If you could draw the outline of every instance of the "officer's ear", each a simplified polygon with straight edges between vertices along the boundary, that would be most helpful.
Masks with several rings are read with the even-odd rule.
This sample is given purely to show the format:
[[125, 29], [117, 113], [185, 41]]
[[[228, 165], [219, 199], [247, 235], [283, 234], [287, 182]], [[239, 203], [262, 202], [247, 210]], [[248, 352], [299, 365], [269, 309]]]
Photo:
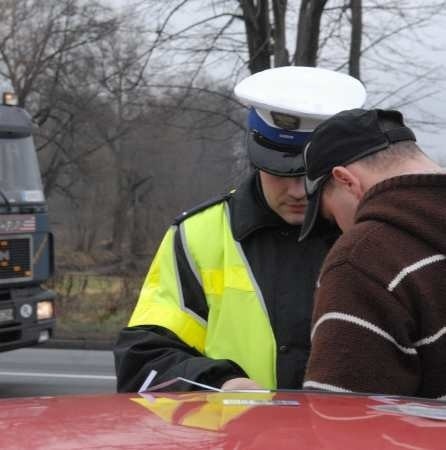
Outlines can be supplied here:
[[358, 201], [363, 197], [364, 191], [361, 181], [355, 173], [348, 168], [343, 166], [337, 166], [332, 169], [332, 176], [336, 184], [341, 188], [345, 190], [354, 196]]

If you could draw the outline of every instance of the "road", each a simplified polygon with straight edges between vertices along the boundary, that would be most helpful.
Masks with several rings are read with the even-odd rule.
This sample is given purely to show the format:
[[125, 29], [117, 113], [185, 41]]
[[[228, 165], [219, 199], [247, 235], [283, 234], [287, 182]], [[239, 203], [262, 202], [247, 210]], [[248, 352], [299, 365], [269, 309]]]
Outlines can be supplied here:
[[87, 394], [116, 392], [116, 380], [114, 374], [113, 356], [111, 351], [78, 350], [46, 349], [37, 348], [29, 348], [0, 353], [0, 398], [34, 396], [52, 396], [72, 394]]

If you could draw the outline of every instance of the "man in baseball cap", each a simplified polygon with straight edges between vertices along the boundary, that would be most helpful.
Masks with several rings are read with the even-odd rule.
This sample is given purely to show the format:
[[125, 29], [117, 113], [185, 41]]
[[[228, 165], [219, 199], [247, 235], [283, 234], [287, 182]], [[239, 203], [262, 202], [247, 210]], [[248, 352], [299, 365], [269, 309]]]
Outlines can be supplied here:
[[405, 124], [401, 113], [394, 110], [374, 110], [355, 109], [338, 113], [317, 127], [304, 153], [306, 168], [306, 188], [309, 204], [301, 233], [301, 242], [306, 242], [319, 215], [336, 222], [344, 233], [336, 242], [323, 264], [316, 293], [311, 335], [312, 347], [303, 387], [342, 392], [356, 391], [443, 398], [446, 394], [446, 341], [443, 337], [446, 320], [444, 297], [446, 290], [446, 241], [444, 237], [446, 202], [446, 176], [440, 166], [426, 156], [415, 142], [415, 135]]
[[[333, 169], [337, 166], [345, 166], [363, 158], [387, 148], [392, 144], [402, 141], [416, 141], [415, 136], [411, 129], [405, 126], [401, 113], [394, 110], [369, 110], [356, 109], [341, 112], [320, 125], [315, 129], [311, 140], [305, 148], [304, 155], [306, 166], [306, 173], [305, 186], [308, 200], [308, 204], [300, 235], [300, 240], [305, 239], [310, 233], [315, 224], [319, 212], [322, 189], [326, 181], [331, 178]], [[343, 218], [339, 218], [340, 224]]]

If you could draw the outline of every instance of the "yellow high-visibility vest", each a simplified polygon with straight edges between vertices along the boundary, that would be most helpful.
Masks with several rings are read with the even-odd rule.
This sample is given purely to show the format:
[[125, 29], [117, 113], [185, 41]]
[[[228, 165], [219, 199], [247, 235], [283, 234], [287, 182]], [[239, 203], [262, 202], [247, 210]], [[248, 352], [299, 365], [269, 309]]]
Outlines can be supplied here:
[[164, 327], [176, 334], [181, 340], [209, 358], [232, 360], [242, 367], [249, 377], [265, 388], [276, 388], [276, 343], [263, 299], [240, 244], [234, 240], [230, 224], [228, 206], [226, 202], [221, 202], [191, 216], [180, 223], [179, 230], [183, 246], [190, 266], [202, 287], [209, 307], [209, 314], [206, 321], [184, 305], [174, 248], [174, 237], [178, 226], [172, 226], [166, 234], [154, 259], [141, 291], [137, 305], [129, 322], [129, 326], [146, 325], [156, 325]]

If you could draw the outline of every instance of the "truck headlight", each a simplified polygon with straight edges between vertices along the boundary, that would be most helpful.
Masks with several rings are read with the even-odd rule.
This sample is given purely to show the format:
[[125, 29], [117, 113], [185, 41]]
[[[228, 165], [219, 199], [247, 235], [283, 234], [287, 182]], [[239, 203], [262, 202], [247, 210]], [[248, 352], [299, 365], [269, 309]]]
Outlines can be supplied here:
[[3, 95], [3, 104], [6, 105], [13, 106], [17, 106], [18, 104], [18, 99], [16, 95], [14, 93], [10, 92], [4, 92]]
[[37, 319], [40, 320], [49, 319], [53, 317], [54, 317], [54, 309], [53, 302], [51, 301], [41, 301], [37, 303]]

